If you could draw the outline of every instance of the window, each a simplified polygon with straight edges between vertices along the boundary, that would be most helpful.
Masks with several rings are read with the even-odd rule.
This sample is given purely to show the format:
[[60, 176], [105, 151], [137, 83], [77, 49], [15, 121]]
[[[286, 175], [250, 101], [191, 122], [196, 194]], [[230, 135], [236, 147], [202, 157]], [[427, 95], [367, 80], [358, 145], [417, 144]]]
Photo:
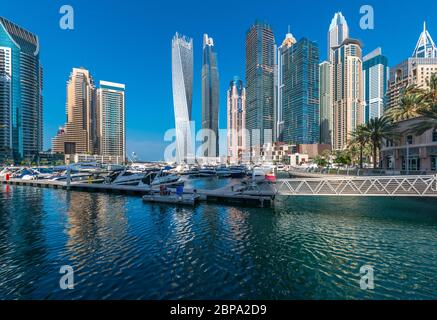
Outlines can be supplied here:
[[433, 171], [437, 171], [437, 156], [431, 156], [431, 170]]
[[433, 137], [432, 141], [435, 142], [437, 142], [437, 131], [436, 129], [433, 133]]
[[394, 143], [393, 144], [393, 140], [389, 139], [387, 139], [386, 142], [386, 147], [393, 147]]
[[413, 144], [413, 137], [414, 136], [411, 135], [407, 136], [407, 144]]

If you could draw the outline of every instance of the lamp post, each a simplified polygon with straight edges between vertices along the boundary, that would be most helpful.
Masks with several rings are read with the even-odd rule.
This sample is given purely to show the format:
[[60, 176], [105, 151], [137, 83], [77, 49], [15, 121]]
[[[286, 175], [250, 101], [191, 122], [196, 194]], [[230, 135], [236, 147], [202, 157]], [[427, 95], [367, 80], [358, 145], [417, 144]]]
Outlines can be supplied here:
[[410, 144], [407, 136], [406, 147], [406, 170], [408, 176], [409, 174], [409, 146]]

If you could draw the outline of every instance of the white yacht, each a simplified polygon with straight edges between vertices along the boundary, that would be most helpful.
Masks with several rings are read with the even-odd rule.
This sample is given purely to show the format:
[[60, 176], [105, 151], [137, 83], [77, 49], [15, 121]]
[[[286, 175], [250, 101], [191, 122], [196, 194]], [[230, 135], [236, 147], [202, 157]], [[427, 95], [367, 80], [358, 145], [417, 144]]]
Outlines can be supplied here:
[[184, 181], [176, 174], [174, 174], [165, 170], [161, 170], [159, 171], [152, 171], [146, 174], [145, 176], [140, 182], [138, 186], [152, 186], [150, 187], [163, 185], [170, 186], [180, 185], [184, 184]]
[[146, 173], [144, 172], [138, 171], [124, 170], [122, 171], [117, 171], [107, 176], [107, 177], [105, 182], [110, 184], [121, 185], [126, 185], [137, 186], [146, 175]]

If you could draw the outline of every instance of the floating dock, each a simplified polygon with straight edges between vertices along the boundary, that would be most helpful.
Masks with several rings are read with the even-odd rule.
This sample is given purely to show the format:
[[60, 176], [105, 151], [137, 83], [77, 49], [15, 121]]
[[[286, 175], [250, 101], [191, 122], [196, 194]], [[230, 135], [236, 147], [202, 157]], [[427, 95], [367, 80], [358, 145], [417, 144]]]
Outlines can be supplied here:
[[[162, 196], [158, 199], [159, 193], [159, 185], [153, 188], [147, 187], [89, 183], [85, 181], [77, 182], [71, 182], [68, 186], [66, 182], [46, 180], [33, 180], [11, 179], [7, 181], [1, 178], [0, 183], [10, 185], [27, 186], [58, 189], [87, 192], [99, 192], [113, 194], [121, 194], [139, 196], [154, 195], [154, 200], [149, 202], [158, 202], [170, 204], [177, 204], [172, 197], [176, 197], [173, 188], [166, 188], [171, 191], [171, 196]], [[238, 190], [234, 184], [226, 187], [214, 190], [196, 189], [184, 189], [184, 199], [195, 198], [197, 202], [219, 203], [223, 204], [242, 205], [261, 207], [265, 207], [272, 206], [275, 198], [275, 193], [271, 191], [248, 191]]]

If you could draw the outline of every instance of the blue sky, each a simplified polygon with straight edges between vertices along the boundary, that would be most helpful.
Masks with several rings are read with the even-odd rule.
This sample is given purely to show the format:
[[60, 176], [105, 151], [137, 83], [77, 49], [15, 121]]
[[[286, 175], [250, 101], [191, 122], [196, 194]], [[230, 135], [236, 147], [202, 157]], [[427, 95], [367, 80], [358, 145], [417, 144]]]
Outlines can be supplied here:
[[[220, 127], [226, 128], [226, 91], [233, 76], [238, 75], [244, 79], [245, 55], [245, 32], [256, 19], [270, 22], [277, 42], [282, 42], [289, 24], [296, 39], [306, 37], [320, 44], [321, 60], [326, 58], [326, 41], [329, 24], [336, 11], [342, 11], [348, 21], [351, 37], [360, 39], [364, 44], [365, 55], [380, 45], [392, 66], [411, 55], [425, 20], [432, 35], [437, 42], [436, 1], [421, 1], [419, 6], [412, 1], [397, 0], [371, 1], [356, 1], [322, 0], [308, 1], [286, 0], [194, 1], [92, 0], [71, 0], [67, 1], [47, 0], [30, 1], [14, 0], [0, 0], [0, 15], [37, 34], [41, 44], [41, 59], [44, 69], [44, 124], [45, 148], [49, 148], [51, 138], [56, 134], [57, 128], [65, 123], [65, 85], [72, 68], [82, 66], [90, 70], [96, 82], [103, 80], [126, 83], [126, 105], [127, 147], [129, 153], [135, 151], [142, 160], [155, 160], [163, 158], [163, 151], [167, 143], [162, 139], [166, 130], [174, 127], [171, 80], [171, 39], [176, 31], [194, 38], [194, 73], [193, 118], [199, 126], [201, 117], [200, 75], [201, 69], [202, 35], [207, 32], [214, 40], [218, 57], [221, 90]], [[75, 13], [75, 30], [62, 30], [59, 26], [59, 8], [66, 3], [74, 7]], [[359, 26], [361, 5], [372, 5], [375, 13], [375, 30], [361, 30]]]

